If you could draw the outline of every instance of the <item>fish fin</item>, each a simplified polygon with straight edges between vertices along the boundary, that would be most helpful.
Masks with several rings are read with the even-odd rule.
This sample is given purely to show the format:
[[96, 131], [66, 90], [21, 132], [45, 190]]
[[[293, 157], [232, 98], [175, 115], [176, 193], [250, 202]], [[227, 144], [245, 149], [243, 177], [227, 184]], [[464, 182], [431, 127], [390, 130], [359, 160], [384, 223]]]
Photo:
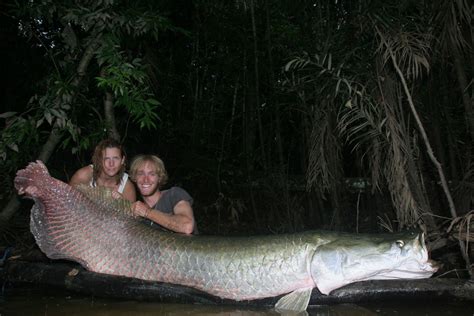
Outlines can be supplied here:
[[[38, 194], [29, 194], [31, 192], [25, 191], [28, 187], [41, 187], [47, 185], [47, 182], [44, 180], [49, 178], [49, 174], [47, 168], [40, 160], [36, 160], [38, 161], [29, 163], [27, 167], [23, 169], [18, 171], [14, 180], [14, 185], [21, 195], [27, 192], [29, 196], [37, 197]], [[37, 193], [38, 189], [34, 191]]]
[[305, 312], [309, 303], [310, 298], [312, 291], [312, 287], [298, 289], [286, 295], [279, 299], [275, 306], [275, 310], [280, 313], [291, 312], [298, 313]]

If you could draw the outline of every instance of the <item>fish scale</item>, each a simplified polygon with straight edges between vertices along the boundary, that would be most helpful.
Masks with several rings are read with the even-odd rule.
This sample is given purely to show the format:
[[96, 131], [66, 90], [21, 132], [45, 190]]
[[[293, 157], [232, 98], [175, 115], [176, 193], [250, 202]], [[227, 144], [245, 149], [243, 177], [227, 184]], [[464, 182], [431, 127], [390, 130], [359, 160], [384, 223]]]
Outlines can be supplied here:
[[236, 300], [250, 300], [286, 294], [276, 304], [276, 309], [300, 311], [306, 309], [312, 289], [317, 286], [324, 294], [351, 282], [372, 279], [395, 278], [409, 274], [416, 278], [430, 277], [437, 269], [429, 260], [424, 242], [417, 234], [395, 234], [380, 236], [347, 234], [321, 231], [314, 231], [291, 234], [224, 238], [216, 236], [188, 236], [162, 231], [144, 224], [133, 215], [130, 202], [111, 198], [110, 191], [102, 188], [73, 187], [50, 176], [44, 164], [38, 161], [17, 172], [15, 187], [20, 191], [26, 191], [36, 202], [31, 211], [31, 230], [41, 250], [50, 258], [77, 261], [90, 271], [178, 284], [195, 288], [216, 296]]

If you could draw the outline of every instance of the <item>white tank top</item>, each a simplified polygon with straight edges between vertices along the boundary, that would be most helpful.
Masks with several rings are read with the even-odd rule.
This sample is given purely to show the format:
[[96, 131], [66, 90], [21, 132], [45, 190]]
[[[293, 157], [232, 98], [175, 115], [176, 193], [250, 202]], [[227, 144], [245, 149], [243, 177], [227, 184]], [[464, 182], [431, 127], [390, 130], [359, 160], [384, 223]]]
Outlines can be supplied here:
[[[129, 177], [127, 173], [124, 173], [121, 179], [118, 190], [117, 190], [119, 193], [123, 193], [125, 186], [127, 182], [128, 177]], [[92, 179], [90, 183], [91, 188], [92, 187], [96, 187], [97, 185], [93, 179]]]

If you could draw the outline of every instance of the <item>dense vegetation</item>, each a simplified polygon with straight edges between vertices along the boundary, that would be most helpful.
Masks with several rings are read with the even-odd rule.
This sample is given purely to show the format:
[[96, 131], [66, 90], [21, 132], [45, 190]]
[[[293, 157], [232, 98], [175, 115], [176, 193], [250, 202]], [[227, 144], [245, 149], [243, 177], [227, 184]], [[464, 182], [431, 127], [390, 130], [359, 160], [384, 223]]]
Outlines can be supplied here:
[[431, 249], [453, 246], [460, 249], [469, 266], [468, 247], [474, 180], [473, 144], [474, 134], [474, 53], [473, 4], [466, 0], [442, 1], [382, 0], [294, 1], [242, 0], [228, 1], [90, 0], [35, 0], [4, 3], [1, 9], [2, 81], [0, 93], [0, 168], [2, 189], [0, 221], [5, 241], [10, 242], [27, 223], [28, 203], [18, 201], [12, 183], [16, 170], [35, 158], [45, 160], [53, 175], [66, 181], [77, 168], [89, 162], [92, 147], [106, 135], [122, 139], [130, 157], [138, 153], [156, 153], [164, 159], [174, 184], [181, 185], [194, 196], [196, 217], [202, 233], [239, 234], [297, 231], [318, 228], [363, 232], [397, 230], [418, 226], [427, 231]]

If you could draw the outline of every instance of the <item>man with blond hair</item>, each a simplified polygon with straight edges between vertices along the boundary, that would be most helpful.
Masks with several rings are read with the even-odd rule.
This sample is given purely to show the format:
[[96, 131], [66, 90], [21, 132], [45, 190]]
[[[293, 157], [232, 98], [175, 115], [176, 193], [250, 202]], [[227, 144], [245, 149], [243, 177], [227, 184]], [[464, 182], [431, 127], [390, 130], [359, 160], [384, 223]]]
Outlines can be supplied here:
[[167, 182], [168, 176], [163, 161], [158, 157], [154, 155], [138, 155], [132, 162], [130, 169], [130, 177], [134, 181], [144, 202], [138, 201], [132, 204], [132, 208], [135, 214], [144, 218], [153, 226], [161, 227], [171, 231], [186, 234], [196, 234], [197, 230], [192, 207], [193, 199], [186, 191], [178, 187], [172, 187], [169, 189], [161, 191], [162, 186]]

